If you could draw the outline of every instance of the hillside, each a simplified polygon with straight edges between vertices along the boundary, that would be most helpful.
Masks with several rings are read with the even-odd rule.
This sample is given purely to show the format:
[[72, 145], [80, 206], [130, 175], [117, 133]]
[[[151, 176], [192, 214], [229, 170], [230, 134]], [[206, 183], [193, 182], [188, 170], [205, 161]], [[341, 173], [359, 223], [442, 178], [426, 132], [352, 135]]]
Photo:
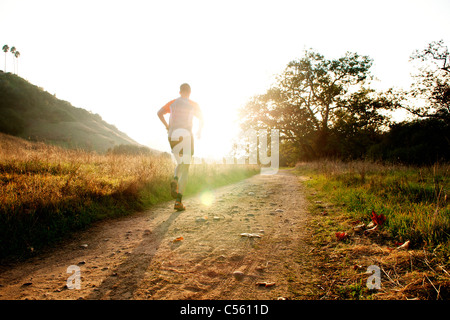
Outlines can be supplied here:
[[98, 114], [94, 114], [84, 109], [72, 106], [69, 102], [58, 99], [53, 95], [21, 78], [16, 75], [9, 73], [0, 72], [0, 132], [1, 132], [31, 140], [43, 142], [69, 148], [78, 148], [91, 151], [104, 152], [119, 145], [140, 145], [113, 125], [104, 121]]

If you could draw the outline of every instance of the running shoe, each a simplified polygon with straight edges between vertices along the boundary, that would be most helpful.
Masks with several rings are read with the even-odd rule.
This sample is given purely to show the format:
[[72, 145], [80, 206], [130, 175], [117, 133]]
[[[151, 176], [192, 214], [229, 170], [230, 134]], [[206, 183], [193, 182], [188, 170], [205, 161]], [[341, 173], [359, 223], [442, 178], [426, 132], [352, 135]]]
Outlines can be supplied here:
[[174, 209], [178, 211], [182, 211], [186, 210], [186, 207], [179, 201], [175, 201]]

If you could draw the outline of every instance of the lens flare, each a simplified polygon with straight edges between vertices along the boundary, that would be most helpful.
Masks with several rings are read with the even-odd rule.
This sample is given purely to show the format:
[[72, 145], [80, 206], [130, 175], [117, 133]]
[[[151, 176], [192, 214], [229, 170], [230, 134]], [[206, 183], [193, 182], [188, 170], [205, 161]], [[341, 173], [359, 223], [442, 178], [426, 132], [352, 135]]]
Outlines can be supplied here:
[[215, 199], [215, 197], [212, 191], [208, 190], [204, 191], [203, 191], [200, 196], [200, 200], [203, 205], [208, 206], [212, 205]]

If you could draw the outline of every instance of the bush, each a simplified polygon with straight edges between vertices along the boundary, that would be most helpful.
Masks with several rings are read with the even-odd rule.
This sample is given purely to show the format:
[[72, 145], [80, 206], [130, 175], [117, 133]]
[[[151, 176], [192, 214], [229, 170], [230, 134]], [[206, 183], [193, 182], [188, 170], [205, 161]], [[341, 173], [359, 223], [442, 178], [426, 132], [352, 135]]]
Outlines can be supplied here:
[[429, 165], [439, 161], [448, 161], [450, 158], [450, 120], [446, 120], [430, 118], [431, 119], [419, 120], [392, 125], [389, 132], [384, 135], [381, 143], [375, 145], [370, 148], [368, 152], [368, 158], [376, 160], [382, 160], [392, 162], [398, 162], [406, 164], [423, 165]]

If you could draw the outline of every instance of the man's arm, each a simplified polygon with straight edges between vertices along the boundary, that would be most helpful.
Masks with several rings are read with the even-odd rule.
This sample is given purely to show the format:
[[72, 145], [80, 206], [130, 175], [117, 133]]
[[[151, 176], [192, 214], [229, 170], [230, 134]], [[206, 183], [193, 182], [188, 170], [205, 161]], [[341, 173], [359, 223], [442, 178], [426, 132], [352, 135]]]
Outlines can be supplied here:
[[157, 113], [158, 116], [160, 120], [164, 125], [167, 131], [168, 129], [169, 131], [169, 126], [166, 121], [164, 117], [165, 114], [170, 113], [170, 108], [171, 104], [176, 100], [172, 100], [162, 107]]
[[160, 120], [164, 125], [167, 131], [169, 128], [169, 127], [164, 117], [164, 113], [165, 114], [167, 113], [164, 107], [162, 107], [158, 112], [157, 114]]

